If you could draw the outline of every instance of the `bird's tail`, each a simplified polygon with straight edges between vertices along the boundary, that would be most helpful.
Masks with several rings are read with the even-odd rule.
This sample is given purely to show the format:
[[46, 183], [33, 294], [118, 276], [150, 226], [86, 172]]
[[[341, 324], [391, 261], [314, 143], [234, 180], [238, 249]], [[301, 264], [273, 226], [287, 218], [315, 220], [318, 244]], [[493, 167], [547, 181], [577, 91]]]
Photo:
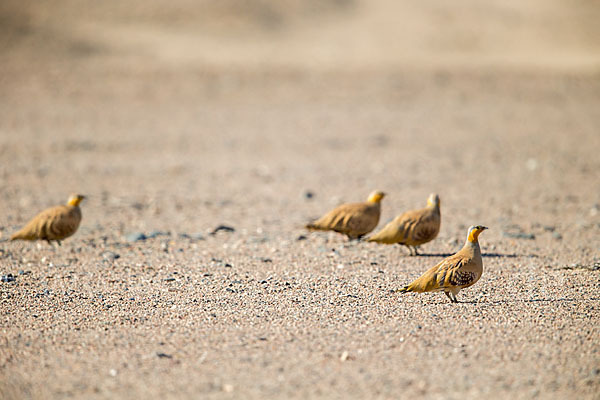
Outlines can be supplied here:
[[34, 240], [36, 235], [32, 235], [31, 232], [24, 229], [21, 229], [21, 230], [14, 233], [10, 236], [10, 241], [19, 240]]
[[323, 227], [322, 227], [318, 225], [314, 222], [312, 222], [305, 225], [305, 228], [311, 230], [323, 230]]
[[411, 286], [407, 286], [403, 287], [404, 288], [398, 290], [399, 293], [407, 293], [412, 291], [413, 290], [409, 287]]
[[22, 234], [20, 231], [15, 233], [10, 236], [10, 241], [19, 240], [19, 239], [23, 239]]

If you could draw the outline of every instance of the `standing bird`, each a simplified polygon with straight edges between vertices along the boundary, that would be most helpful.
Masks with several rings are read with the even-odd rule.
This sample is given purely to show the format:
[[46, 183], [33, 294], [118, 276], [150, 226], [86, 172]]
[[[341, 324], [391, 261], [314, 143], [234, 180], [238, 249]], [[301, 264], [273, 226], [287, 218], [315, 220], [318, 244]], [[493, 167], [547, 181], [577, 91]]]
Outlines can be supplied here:
[[390, 222], [381, 230], [366, 240], [370, 242], [374, 242], [386, 244], [393, 244], [397, 243], [408, 247], [411, 255], [418, 255], [417, 246], [424, 244], [436, 238], [439, 232], [441, 223], [440, 204], [439, 196], [436, 194], [431, 194], [427, 201], [427, 207], [422, 209], [408, 211], [398, 216]]
[[481, 276], [483, 271], [483, 266], [481, 252], [478, 241], [478, 237], [483, 230], [488, 229], [487, 227], [478, 225], [469, 227], [467, 239], [462, 249], [455, 254], [446, 258], [438, 264], [431, 268], [420, 277], [399, 291], [400, 293], [443, 291], [450, 299], [454, 303], [458, 302], [456, 296], [460, 290], [471, 286], [477, 282]]
[[315, 221], [306, 225], [306, 228], [310, 230], [332, 230], [346, 235], [351, 239], [359, 239], [364, 235], [372, 231], [377, 225], [379, 221], [381, 210], [381, 201], [386, 194], [380, 191], [375, 191], [370, 194], [367, 201], [363, 203], [342, 204]]
[[46, 240], [49, 244], [53, 239], [60, 245], [62, 240], [74, 234], [77, 230], [82, 218], [82, 214], [79, 205], [86, 196], [75, 194], [70, 196], [67, 204], [58, 206], [52, 207], [43, 211], [37, 215], [31, 220], [20, 230], [11, 236], [11, 240]]

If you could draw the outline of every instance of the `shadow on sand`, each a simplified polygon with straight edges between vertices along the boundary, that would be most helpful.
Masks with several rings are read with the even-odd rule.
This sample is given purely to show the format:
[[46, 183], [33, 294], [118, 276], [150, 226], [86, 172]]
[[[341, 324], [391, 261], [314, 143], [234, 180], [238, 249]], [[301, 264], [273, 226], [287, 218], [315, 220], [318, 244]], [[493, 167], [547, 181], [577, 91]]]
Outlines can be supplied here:
[[[486, 253], [482, 254], [482, 258], [507, 258], [526, 257], [533, 258], [538, 256], [536, 255], [523, 255], [513, 254], [491, 253]], [[440, 257], [444, 258], [452, 255], [455, 253], [424, 253], [422, 254], [418, 254], [416, 257]], [[406, 253], [406, 257], [414, 257], [416, 256], [410, 256]]]
[[[455, 304], [470, 304], [493, 305], [515, 304], [520, 303], [554, 303], [571, 302], [592, 301], [596, 301], [600, 300], [600, 299], [596, 298], [583, 299], [567, 298], [558, 298], [554, 299], [548, 298], [542, 299], [505, 299], [501, 300], [481, 301], [475, 301], [477, 300], [469, 301], [459, 301]], [[435, 303], [436, 304], [454, 304], [449, 302], [442, 302], [444, 301]]]

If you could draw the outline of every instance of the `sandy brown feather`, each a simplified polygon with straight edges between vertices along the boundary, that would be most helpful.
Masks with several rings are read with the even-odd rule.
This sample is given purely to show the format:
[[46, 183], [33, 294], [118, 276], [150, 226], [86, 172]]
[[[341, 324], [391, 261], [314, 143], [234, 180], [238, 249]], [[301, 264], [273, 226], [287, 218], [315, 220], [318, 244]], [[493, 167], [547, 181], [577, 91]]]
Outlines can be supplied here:
[[[400, 290], [401, 293], [418, 292], [445, 291], [453, 301], [456, 301], [456, 295], [459, 291], [476, 283], [482, 275], [483, 269], [483, 265], [480, 248], [478, 242], [470, 242], [468, 239], [462, 249], [455, 254], [446, 258], [439, 263], [429, 269], [418, 278], [411, 283]], [[450, 294], [455, 297], [453, 299]]]
[[305, 226], [309, 229], [318, 230], [331, 230], [345, 234], [352, 238], [358, 238], [372, 231], [377, 225], [379, 221], [381, 207], [379, 203], [367, 202], [365, 203], [358, 203], [344, 204], [337, 207], [315, 221]]
[[428, 207], [423, 209], [408, 211], [398, 216], [390, 222], [380, 231], [369, 238], [368, 241], [389, 244], [393, 244], [397, 243], [412, 246], [417, 246], [428, 242], [436, 238], [439, 232], [441, 223], [441, 216], [439, 207]]
[[77, 231], [82, 217], [79, 206], [61, 205], [44, 210], [27, 223], [23, 228], [11, 236], [11, 240], [62, 240], [71, 236]]

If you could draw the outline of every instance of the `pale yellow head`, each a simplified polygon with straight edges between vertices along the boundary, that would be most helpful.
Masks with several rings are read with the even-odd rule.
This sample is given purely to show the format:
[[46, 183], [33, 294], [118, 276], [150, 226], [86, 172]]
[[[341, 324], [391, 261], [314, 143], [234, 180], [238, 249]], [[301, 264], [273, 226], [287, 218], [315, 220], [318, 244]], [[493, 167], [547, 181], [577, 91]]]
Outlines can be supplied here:
[[369, 202], [376, 203], [380, 203], [383, 198], [385, 197], [385, 193], [381, 191], [373, 191], [369, 196], [367, 201]]
[[468, 241], [473, 243], [477, 243], [478, 239], [478, 237], [481, 233], [483, 231], [489, 228], [479, 225], [476, 226], [471, 226], [468, 231], [468, 235], [467, 239]]
[[440, 200], [438, 195], [434, 193], [433, 193], [429, 195], [427, 202], [427, 206], [430, 207], [439, 207], [440, 205]]
[[84, 195], [76, 194], [72, 194], [69, 198], [68, 203], [66, 204], [73, 206], [78, 206], [81, 202], [81, 201], [85, 199], [85, 197]]

